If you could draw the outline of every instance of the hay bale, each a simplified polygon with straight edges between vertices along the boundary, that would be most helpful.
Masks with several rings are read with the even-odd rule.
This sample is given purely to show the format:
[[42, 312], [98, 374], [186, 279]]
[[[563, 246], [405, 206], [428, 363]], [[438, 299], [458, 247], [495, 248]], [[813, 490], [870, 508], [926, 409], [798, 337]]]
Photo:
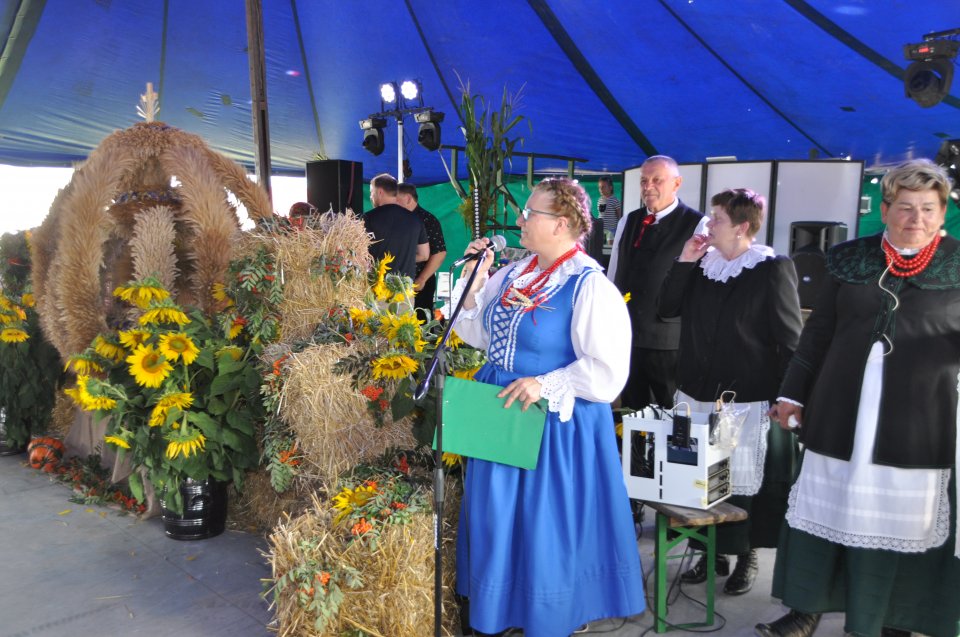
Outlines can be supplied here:
[[295, 480], [292, 487], [279, 494], [271, 484], [269, 472], [263, 467], [246, 474], [244, 478], [243, 491], [229, 500], [228, 519], [232, 528], [267, 535], [273, 527], [287, 518], [301, 515], [310, 503], [310, 494], [314, 489], [308, 481], [301, 479]]
[[56, 394], [50, 422], [46, 432], [60, 439], [64, 439], [69, 431], [75, 420], [77, 409], [76, 403], [60, 390]]
[[367, 275], [374, 262], [368, 251], [370, 238], [361, 219], [351, 214], [326, 213], [314, 224], [299, 231], [271, 234], [253, 234], [245, 250], [264, 243], [277, 259], [277, 268], [283, 278], [284, 291], [281, 306], [281, 328], [284, 340], [289, 341], [304, 339], [310, 336], [317, 325], [328, 316], [329, 309], [340, 305], [361, 307], [368, 288]]
[[[360, 542], [350, 542], [350, 535], [334, 526], [330, 505], [322, 503], [314, 497], [313, 507], [301, 516], [279, 524], [269, 537], [270, 551], [264, 554], [271, 565], [274, 581], [303, 564], [318, 564], [331, 571], [345, 565], [358, 571], [363, 584], [359, 590], [344, 589], [344, 596], [338, 612], [322, 631], [316, 629], [314, 616], [300, 600], [297, 585], [288, 586], [279, 593], [272, 606], [274, 610], [280, 637], [332, 637], [357, 628], [374, 637], [421, 637], [434, 633], [434, 574], [433, 521], [430, 512], [415, 513], [408, 524], [388, 525], [382, 529], [375, 551]], [[458, 623], [456, 604], [453, 598], [454, 580], [454, 541], [449, 522], [444, 523], [443, 634], [455, 636]], [[460, 492], [449, 482], [445, 521], [455, 519]]]
[[313, 469], [314, 476], [329, 492], [334, 489], [339, 476], [362, 460], [374, 458], [390, 448], [412, 448], [416, 446], [408, 419], [390, 423], [377, 427], [367, 408], [367, 400], [354, 389], [350, 376], [333, 371], [334, 364], [339, 360], [357, 351], [357, 344], [316, 344], [289, 357], [285, 364], [289, 370], [283, 392], [281, 415], [299, 440], [304, 457]]

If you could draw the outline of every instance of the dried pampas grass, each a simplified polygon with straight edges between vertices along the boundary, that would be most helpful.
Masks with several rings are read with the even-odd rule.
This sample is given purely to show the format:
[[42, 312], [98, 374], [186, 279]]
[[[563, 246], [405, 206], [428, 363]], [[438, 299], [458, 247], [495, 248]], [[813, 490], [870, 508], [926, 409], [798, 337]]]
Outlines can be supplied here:
[[415, 448], [410, 424], [407, 419], [377, 427], [367, 409], [366, 400], [352, 387], [352, 377], [333, 371], [333, 365], [342, 358], [358, 351], [356, 344], [323, 344], [312, 346], [300, 352], [292, 354], [285, 364], [289, 369], [281, 406], [281, 415], [298, 438], [305, 458], [314, 469], [318, 480], [328, 492], [334, 490], [339, 475], [361, 461], [377, 457], [389, 448]]
[[[382, 529], [375, 552], [359, 542], [350, 543], [348, 534], [334, 527], [329, 506], [313, 496], [313, 507], [301, 516], [279, 524], [269, 538], [269, 551], [266, 555], [275, 580], [300, 565], [311, 562], [328, 565], [332, 570], [343, 564], [359, 571], [364, 586], [358, 590], [344, 589], [344, 598], [338, 612], [322, 632], [315, 629], [315, 616], [300, 605], [296, 586], [291, 586], [281, 591], [274, 607], [280, 637], [334, 637], [350, 630], [361, 630], [372, 637], [423, 637], [434, 633], [434, 576], [433, 519], [429, 511], [413, 515], [409, 524], [387, 525]], [[455, 519], [460, 493], [448, 479], [446, 512], [444, 527], [443, 635], [456, 635], [457, 615], [453, 594], [454, 584], [454, 543], [450, 520]]]

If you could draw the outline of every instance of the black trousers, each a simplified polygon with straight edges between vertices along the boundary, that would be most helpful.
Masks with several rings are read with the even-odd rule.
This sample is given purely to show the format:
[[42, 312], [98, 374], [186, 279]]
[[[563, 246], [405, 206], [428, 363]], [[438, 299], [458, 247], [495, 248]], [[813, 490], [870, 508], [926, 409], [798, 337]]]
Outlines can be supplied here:
[[415, 294], [415, 308], [418, 309], [422, 308], [427, 312], [428, 320], [433, 319], [434, 300], [436, 289], [436, 273], [425, 281], [423, 287]]
[[673, 407], [676, 390], [676, 378], [678, 362], [678, 350], [658, 350], [635, 347], [631, 350], [630, 371], [628, 380], [621, 394], [621, 407], [638, 410], [652, 404], [667, 408]]

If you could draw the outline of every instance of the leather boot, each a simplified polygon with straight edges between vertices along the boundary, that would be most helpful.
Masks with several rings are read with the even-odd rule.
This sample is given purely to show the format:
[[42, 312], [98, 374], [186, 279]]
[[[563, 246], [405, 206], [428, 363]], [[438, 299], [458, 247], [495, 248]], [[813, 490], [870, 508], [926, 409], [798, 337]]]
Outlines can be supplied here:
[[812, 637], [819, 623], [821, 617], [820, 613], [812, 614], [792, 610], [787, 614], [771, 623], [760, 623], [755, 626], [755, 632], [760, 637]]
[[[691, 584], [698, 584], [704, 582], [707, 578], [706, 554], [701, 554], [699, 559], [693, 568], [689, 569], [681, 575], [681, 582]], [[717, 555], [715, 563], [715, 574], [718, 576], [726, 576], [730, 573], [728, 557], [722, 555]]]
[[738, 555], [735, 569], [724, 585], [724, 593], [731, 596], [744, 594], [750, 591], [753, 585], [758, 572], [758, 557], [755, 549], [752, 549], [746, 553]]

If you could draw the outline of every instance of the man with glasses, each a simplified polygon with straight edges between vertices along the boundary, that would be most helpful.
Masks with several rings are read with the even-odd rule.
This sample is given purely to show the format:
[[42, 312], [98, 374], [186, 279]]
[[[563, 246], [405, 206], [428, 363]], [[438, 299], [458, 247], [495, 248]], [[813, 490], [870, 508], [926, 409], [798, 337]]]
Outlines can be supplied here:
[[631, 318], [633, 338], [629, 378], [620, 398], [622, 407], [641, 409], [651, 404], [669, 408], [674, 402], [680, 331], [680, 319], [661, 319], [657, 313], [657, 300], [662, 283], [675, 259], [680, 254], [684, 244], [694, 233], [703, 233], [701, 226], [707, 222], [702, 213], [683, 204], [676, 196], [682, 182], [677, 162], [668, 156], [657, 155], [647, 159], [641, 167], [641, 193], [644, 205], [639, 209], [626, 214], [617, 225], [608, 276], [623, 294], [631, 294], [627, 306]]
[[385, 173], [375, 176], [371, 182], [370, 197], [372, 203], [375, 207], [364, 215], [364, 223], [368, 232], [373, 236], [374, 242], [370, 244], [369, 251], [375, 260], [380, 261], [387, 252], [396, 257], [390, 267], [393, 272], [416, 279], [416, 263], [426, 261], [430, 255], [428, 237], [424, 225], [417, 215], [413, 214], [397, 203], [398, 181], [390, 175]]

